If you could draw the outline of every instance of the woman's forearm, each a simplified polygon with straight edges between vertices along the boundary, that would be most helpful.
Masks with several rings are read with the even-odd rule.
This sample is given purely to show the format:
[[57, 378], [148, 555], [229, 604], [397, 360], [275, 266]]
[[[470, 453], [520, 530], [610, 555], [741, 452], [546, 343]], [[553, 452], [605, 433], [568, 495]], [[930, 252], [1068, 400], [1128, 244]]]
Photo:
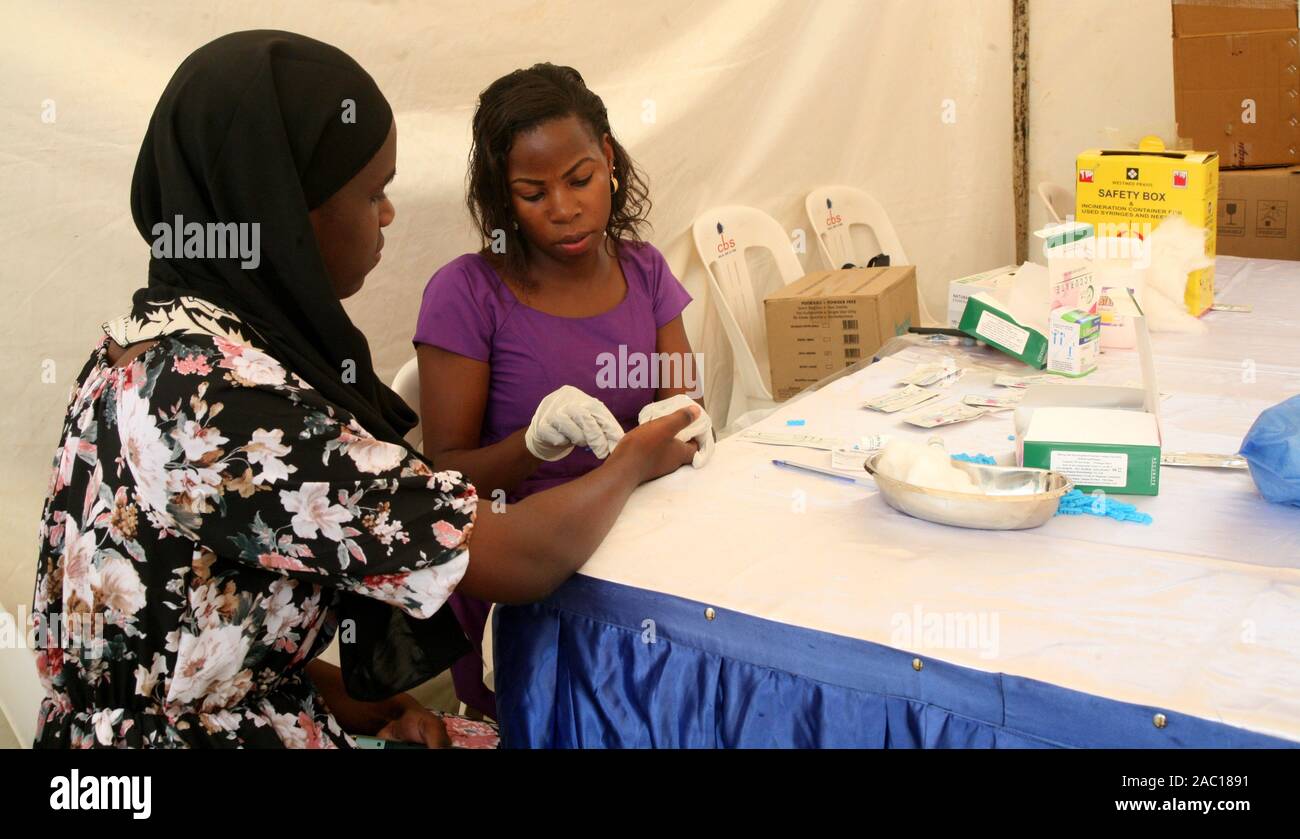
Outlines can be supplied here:
[[583, 565], [608, 533], [632, 492], [645, 477], [633, 457], [612, 456], [605, 464], [583, 476], [558, 487], [536, 494], [496, 514], [489, 503], [481, 503], [470, 545], [470, 564], [458, 590], [480, 599], [503, 603], [526, 603], [544, 598]]
[[373, 735], [390, 722], [400, 716], [405, 709], [409, 697], [404, 694], [379, 702], [366, 702], [353, 699], [347, 693], [340, 668], [319, 659], [306, 664], [305, 672], [327, 707], [345, 731], [355, 735]]
[[480, 497], [486, 500], [504, 499], [504, 495], [494, 494], [498, 489], [507, 495], [534, 473], [542, 461], [529, 452], [524, 442], [526, 429], [522, 429], [491, 445], [473, 449], [449, 450], [432, 455], [435, 470], [458, 470], [474, 485]]

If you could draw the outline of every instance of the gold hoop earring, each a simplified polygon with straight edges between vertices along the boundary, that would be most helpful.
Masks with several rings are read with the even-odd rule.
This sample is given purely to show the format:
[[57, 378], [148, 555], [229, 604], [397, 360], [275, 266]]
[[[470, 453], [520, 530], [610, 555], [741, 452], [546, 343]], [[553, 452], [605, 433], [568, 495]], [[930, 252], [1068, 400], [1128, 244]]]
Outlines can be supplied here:
[[611, 181], [612, 187], [611, 192], [614, 193], [618, 191], [619, 187], [619, 181], [615, 176], [611, 175]]

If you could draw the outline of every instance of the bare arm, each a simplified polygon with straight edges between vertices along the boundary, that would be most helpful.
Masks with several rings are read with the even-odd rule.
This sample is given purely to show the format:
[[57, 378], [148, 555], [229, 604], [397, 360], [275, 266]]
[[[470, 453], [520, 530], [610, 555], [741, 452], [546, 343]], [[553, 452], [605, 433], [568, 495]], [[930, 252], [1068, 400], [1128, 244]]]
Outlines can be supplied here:
[[[400, 721], [407, 722], [419, 736], [394, 737], [423, 743], [431, 747], [445, 747], [450, 743], [441, 721], [422, 707], [410, 694], [402, 693], [383, 701], [370, 702], [353, 699], [345, 690], [341, 669], [322, 660], [317, 659], [306, 664], [305, 671], [327, 707], [345, 731], [355, 735], [376, 735], [392, 730], [390, 726]], [[414, 727], [405, 718], [416, 720]]]
[[[669, 359], [669, 363], [661, 368], [660, 386], [657, 390], [655, 400], [660, 401], [681, 393], [690, 396], [703, 407], [702, 392], [702, 371], [696, 364], [681, 315], [657, 330], [656, 337], [656, 351], [660, 357]], [[671, 374], [665, 379], [664, 373]]]
[[563, 485], [536, 494], [495, 514], [488, 503], [481, 503], [470, 543], [470, 563], [457, 590], [483, 600], [511, 604], [542, 600], [584, 564], [609, 531], [633, 490], [642, 482], [664, 475], [691, 461], [698, 446], [674, 440], [674, 435], [692, 422], [692, 414], [684, 409], [629, 431], [605, 463], [585, 475]]
[[488, 364], [440, 348], [421, 344], [417, 348], [421, 388], [421, 412], [424, 452], [439, 470], [455, 469], [465, 475], [477, 488], [481, 497], [492, 498], [495, 490], [511, 491], [534, 472], [542, 462], [528, 451], [523, 441], [527, 428], [522, 428], [502, 440], [488, 446], [479, 447], [480, 433], [489, 391], [490, 369]]

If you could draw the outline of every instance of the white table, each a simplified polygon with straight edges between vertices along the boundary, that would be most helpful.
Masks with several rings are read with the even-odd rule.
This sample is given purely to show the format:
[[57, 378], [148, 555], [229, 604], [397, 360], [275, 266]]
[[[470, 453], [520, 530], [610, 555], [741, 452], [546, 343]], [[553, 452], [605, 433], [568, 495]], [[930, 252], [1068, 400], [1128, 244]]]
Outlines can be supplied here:
[[[1226, 724], [1244, 730], [1300, 742], [1300, 509], [1265, 503], [1246, 472], [1164, 467], [1159, 497], [1124, 497], [1155, 518], [1149, 526], [1090, 516], [1059, 516], [1034, 531], [990, 532], [949, 528], [908, 517], [887, 507], [876, 491], [775, 468], [772, 457], [829, 466], [828, 453], [766, 446], [733, 438], [722, 441], [706, 470], [685, 469], [639, 489], [603, 545], [581, 572], [589, 581], [603, 581], [792, 627], [863, 641], [975, 671], [1021, 677], [1110, 700]], [[1219, 257], [1217, 299], [1254, 306], [1252, 314], [1209, 312], [1207, 336], [1153, 335], [1165, 450], [1234, 453], [1259, 412], [1300, 391], [1300, 263]], [[757, 426], [765, 430], [852, 436], [878, 432], [924, 439], [933, 433], [857, 407], [865, 397], [888, 388], [931, 348], [888, 357], [786, 405]], [[1000, 454], [1013, 449], [1010, 411], [940, 430], [951, 452]], [[1087, 382], [1136, 383], [1141, 376], [1133, 351], [1111, 351]], [[952, 396], [991, 391], [992, 372], [973, 371], [951, 388]], [[1023, 374], [1029, 369], [989, 351], [981, 360]], [[532, 686], [528, 701], [535, 703], [551, 688]], [[498, 646], [498, 690], [507, 680]], [[806, 421], [798, 430], [785, 425], [795, 418]], [[545, 682], [545, 669], [526, 676]]]

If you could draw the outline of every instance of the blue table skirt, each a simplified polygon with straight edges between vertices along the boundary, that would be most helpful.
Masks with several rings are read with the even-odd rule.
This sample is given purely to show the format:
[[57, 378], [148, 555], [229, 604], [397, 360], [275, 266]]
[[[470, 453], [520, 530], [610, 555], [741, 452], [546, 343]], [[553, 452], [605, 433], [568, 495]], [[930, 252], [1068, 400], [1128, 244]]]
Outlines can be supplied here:
[[[921, 655], [922, 669], [914, 669], [915, 654], [872, 643], [787, 625], [717, 608], [706, 618], [709, 605], [576, 575], [547, 601], [524, 607], [498, 607], [495, 620], [495, 676], [503, 744], [509, 747], [745, 747], [1028, 748], [1051, 747], [1297, 747], [1295, 743], [1160, 708], [1123, 703], [1029, 679], [955, 666]], [[1157, 712], [1168, 718], [1164, 729], [1152, 723]]]

